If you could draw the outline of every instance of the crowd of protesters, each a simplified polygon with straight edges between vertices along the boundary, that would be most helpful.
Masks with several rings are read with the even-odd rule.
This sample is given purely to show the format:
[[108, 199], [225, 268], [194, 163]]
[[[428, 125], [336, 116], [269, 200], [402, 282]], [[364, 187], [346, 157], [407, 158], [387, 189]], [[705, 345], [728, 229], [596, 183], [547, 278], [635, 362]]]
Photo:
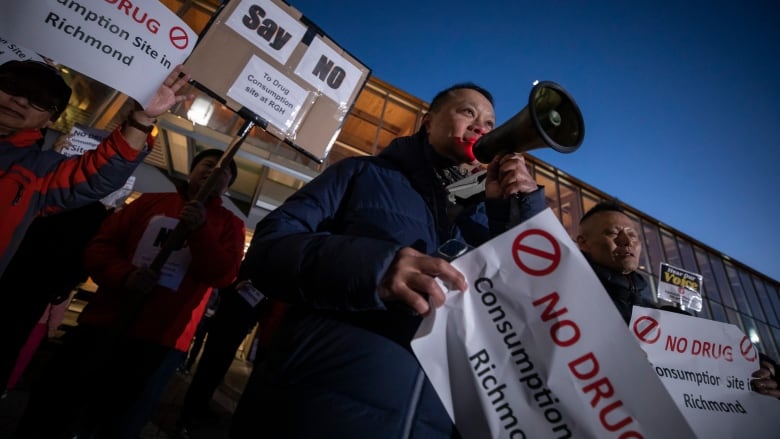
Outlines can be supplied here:
[[[44, 133], [68, 105], [72, 91], [55, 67], [38, 61], [11, 61], [0, 66], [0, 293], [8, 311], [0, 323], [0, 387], [12, 390], [43, 337], [40, 326], [57, 317], [79, 284], [89, 276], [99, 287], [60, 346], [30, 386], [30, 397], [15, 434], [20, 438], [138, 438], [177, 370], [188, 375], [200, 357], [177, 426], [177, 434], [188, 437], [193, 421], [203, 416], [242, 339], [260, 321], [264, 345], [234, 416], [231, 437], [257, 437], [257, 424], [268, 437], [370, 437], [378, 434], [449, 438], [458, 434], [443, 405], [410, 349], [410, 342], [423, 316], [446, 301], [438, 281], [465, 291], [465, 278], [442, 254], [442, 245], [455, 241], [474, 248], [545, 209], [544, 191], [528, 172], [522, 153], [499, 154], [486, 167], [485, 190], [464, 200], [451, 197], [446, 187], [469, 175], [475, 165], [471, 147], [496, 125], [492, 94], [471, 82], [454, 85], [436, 94], [417, 134], [396, 139], [376, 157], [347, 158], [328, 168], [259, 222], [245, 258], [243, 221], [222, 205], [222, 195], [239, 174], [235, 162], [220, 163], [221, 149], [206, 149], [193, 157], [187, 182], [171, 193], [144, 194], [128, 205], [107, 206], [100, 201], [121, 187], [154, 145], [152, 132], [156, 118], [192, 96], [179, 93], [190, 78], [177, 66], [145, 107], [138, 106], [93, 150], [69, 158], [44, 143]], [[656, 306], [647, 300], [646, 284], [637, 269], [641, 247], [630, 219], [615, 205], [603, 204], [584, 215], [577, 242], [626, 322], [634, 305]], [[774, 364], [766, 357], [752, 384], [757, 392], [780, 398]], [[185, 232], [161, 264], [155, 257], [176, 229]], [[219, 293], [219, 306], [209, 302]]]

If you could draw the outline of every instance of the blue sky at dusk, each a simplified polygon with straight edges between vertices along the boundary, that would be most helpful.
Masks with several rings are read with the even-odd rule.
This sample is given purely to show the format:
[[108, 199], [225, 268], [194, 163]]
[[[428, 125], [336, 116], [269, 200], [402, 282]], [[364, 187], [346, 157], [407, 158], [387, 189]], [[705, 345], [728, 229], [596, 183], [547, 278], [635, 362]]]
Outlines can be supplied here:
[[577, 101], [585, 121], [585, 139], [579, 151], [563, 155], [550, 149], [534, 150], [531, 154], [737, 260], [780, 281], [780, 233], [776, 222], [780, 219], [780, 173], [776, 168], [780, 161], [780, 1], [725, 2], [617, 1], [576, 2], [570, 1], [400, 1], [390, 2], [293, 0], [289, 2], [323, 30], [336, 42], [373, 70], [372, 75], [428, 102], [437, 91], [456, 82], [471, 80], [491, 90], [496, 98], [497, 123], [504, 122], [525, 106], [534, 80], [552, 80], [564, 86]]

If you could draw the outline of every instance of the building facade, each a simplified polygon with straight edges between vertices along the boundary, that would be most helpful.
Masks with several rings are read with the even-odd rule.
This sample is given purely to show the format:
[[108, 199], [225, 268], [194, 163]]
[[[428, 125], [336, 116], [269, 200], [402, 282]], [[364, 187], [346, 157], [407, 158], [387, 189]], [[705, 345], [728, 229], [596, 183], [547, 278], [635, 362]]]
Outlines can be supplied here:
[[[377, 154], [395, 137], [409, 135], [418, 130], [429, 104], [371, 76], [346, 118], [341, 131], [324, 163], [314, 161], [258, 128], [254, 128], [236, 157], [240, 175], [228, 194], [233, 209], [246, 220], [248, 232], [247, 243], [257, 221], [328, 166], [346, 157]], [[743, 330], [761, 350], [774, 358], [780, 358], [780, 283], [626, 204], [626, 212], [636, 223], [642, 237], [644, 249], [640, 268], [650, 280], [655, 292], [661, 262], [701, 274], [703, 278], [703, 307], [698, 316], [734, 324]], [[202, 149], [227, 147], [245, 121], [236, 114], [193, 87], [198, 97], [194, 102], [180, 104], [159, 120], [156, 147], [139, 172], [144, 173], [138, 180], [138, 191], [160, 190], [160, 182], [180, 180], [186, 178], [189, 160]], [[54, 128], [67, 133], [75, 122], [110, 130], [123, 120], [133, 104], [127, 97], [75, 72], [62, 70], [75, 91], [70, 106]], [[544, 187], [548, 204], [573, 238], [581, 215], [595, 204], [613, 197], [528, 154], [527, 163], [537, 182]], [[202, 31], [219, 5], [219, 0], [162, 0], [197, 32]]]

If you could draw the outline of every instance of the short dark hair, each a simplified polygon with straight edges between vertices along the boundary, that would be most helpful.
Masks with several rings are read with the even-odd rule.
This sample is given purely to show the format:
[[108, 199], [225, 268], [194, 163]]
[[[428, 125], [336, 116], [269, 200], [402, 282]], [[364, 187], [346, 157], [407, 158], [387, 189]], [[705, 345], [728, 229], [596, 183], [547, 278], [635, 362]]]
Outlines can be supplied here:
[[584, 222], [589, 218], [598, 213], [603, 212], [617, 212], [625, 214], [625, 209], [616, 201], [612, 200], [610, 201], [603, 201], [597, 204], [586, 212], [580, 220], [579, 223], [580, 225]]
[[491, 93], [482, 87], [472, 82], [461, 83], [455, 84], [437, 93], [430, 104], [429, 111], [436, 111], [448, 99], [450, 92], [462, 89], [470, 89], [478, 92], [484, 96], [489, 101], [491, 105], [494, 105], [493, 97]]
[[[223, 155], [223, 151], [215, 148], [204, 150], [198, 153], [193, 159], [190, 166], [190, 173], [196, 167], [199, 162], [208, 157], [216, 157], [218, 160]], [[230, 159], [229, 166], [231, 173], [231, 177], [228, 186], [231, 186], [234, 182], [237, 176], [237, 166], [234, 160]]]
[[16, 82], [15, 86], [25, 85], [21, 87], [27, 89], [40, 99], [50, 103], [52, 116], [49, 120], [54, 121], [60, 116], [67, 106], [71, 96], [72, 91], [55, 67], [40, 61], [28, 60], [23, 61], [11, 60], [0, 65], [0, 82], [9, 81]]

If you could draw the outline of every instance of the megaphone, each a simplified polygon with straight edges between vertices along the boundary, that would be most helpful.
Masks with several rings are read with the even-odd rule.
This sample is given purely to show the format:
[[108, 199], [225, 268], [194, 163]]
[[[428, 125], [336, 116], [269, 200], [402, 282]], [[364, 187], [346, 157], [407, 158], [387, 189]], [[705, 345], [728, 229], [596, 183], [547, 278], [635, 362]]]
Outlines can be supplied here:
[[578, 149], [584, 137], [584, 125], [581, 113], [574, 100], [563, 87], [552, 81], [543, 81], [535, 84], [531, 91], [527, 106], [506, 122], [490, 131], [479, 139], [473, 147], [474, 156], [482, 163], [489, 163], [496, 155], [514, 152], [522, 152], [546, 146], [563, 153], [570, 153]]

